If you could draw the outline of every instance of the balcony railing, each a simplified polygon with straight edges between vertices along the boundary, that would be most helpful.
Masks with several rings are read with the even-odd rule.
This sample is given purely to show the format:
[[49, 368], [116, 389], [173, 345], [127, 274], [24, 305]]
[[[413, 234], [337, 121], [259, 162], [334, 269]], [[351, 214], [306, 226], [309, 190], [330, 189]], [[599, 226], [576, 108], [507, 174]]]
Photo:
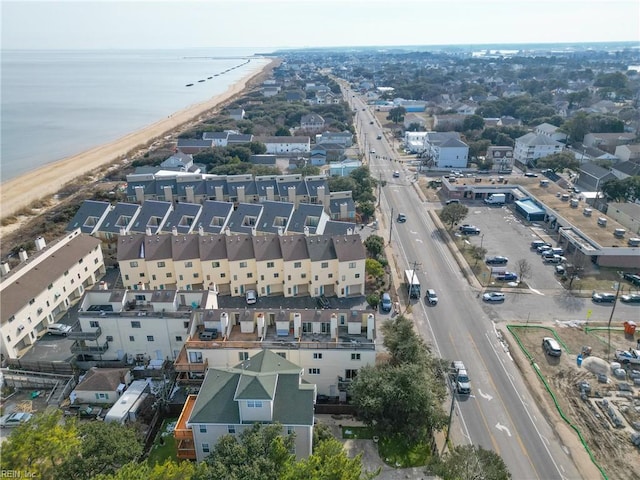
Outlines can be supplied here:
[[186, 439], [182, 440], [179, 440], [177, 448], [177, 457], [180, 459], [185, 459], [196, 460], [196, 454], [195, 447], [193, 439]]
[[174, 364], [174, 368], [176, 372], [184, 372], [203, 373], [207, 371], [208, 365], [208, 359], [205, 359], [204, 362], [198, 363], [181, 362], [179, 358]]
[[72, 345], [70, 349], [72, 353], [77, 354], [84, 354], [88, 355], [105, 353], [108, 349], [108, 342], [104, 342], [104, 344], [100, 345], [87, 345], [82, 341], [75, 341]]
[[98, 339], [101, 335], [102, 331], [100, 327], [98, 327], [92, 331], [76, 331], [70, 332], [66, 337], [73, 340], [83, 340], [94, 341]]

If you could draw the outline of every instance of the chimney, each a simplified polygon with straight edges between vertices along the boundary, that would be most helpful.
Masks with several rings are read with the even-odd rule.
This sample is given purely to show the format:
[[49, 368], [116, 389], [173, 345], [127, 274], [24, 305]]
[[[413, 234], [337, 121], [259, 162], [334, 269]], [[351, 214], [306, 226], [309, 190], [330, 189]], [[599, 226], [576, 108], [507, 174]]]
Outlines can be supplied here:
[[243, 186], [238, 186], [236, 190], [237, 192], [237, 196], [239, 204], [240, 203], [244, 203], [246, 202], [245, 187]]
[[187, 186], [186, 186], [185, 190], [186, 200], [189, 203], [195, 203], [195, 200], [194, 187], [191, 185]]
[[284, 228], [280, 226], [279, 228], [278, 226], [278, 234], [279, 236], [283, 236], [284, 234]]
[[267, 200], [272, 201], [276, 200], [275, 199], [274, 194], [274, 187], [272, 186], [267, 186], [266, 189], [266, 194]]
[[120, 228], [119, 226], [119, 235], [123, 236], [126, 235], [126, 228], [121, 226]]
[[4, 276], [8, 274], [10, 270], [10, 268], [8, 262], [2, 262], [0, 265], [0, 275]]
[[199, 225], [198, 229], [198, 233], [200, 236], [204, 236], [204, 230], [202, 225]]
[[22, 248], [21, 248], [19, 252], [19, 257], [21, 262], [25, 262], [27, 260], [28, 256], [26, 251]]
[[229, 227], [226, 227], [225, 229], [225, 233], [227, 236], [231, 236], [231, 232]]
[[304, 226], [304, 235], [308, 237], [310, 233], [309, 227], [308, 226]]
[[135, 193], [136, 201], [140, 203], [144, 203], [144, 187], [142, 186], [135, 186], [134, 189]]
[[40, 251], [44, 249], [46, 245], [45, 239], [41, 236], [40, 236], [36, 238], [35, 243], [35, 244], [37, 251]]
[[178, 235], [178, 231], [176, 226], [173, 226], [171, 231], [173, 236], [177, 236]]
[[324, 205], [325, 201], [325, 187], [323, 186], [319, 186], [317, 189], [317, 203], [321, 205]]
[[172, 202], [173, 200], [172, 189], [170, 185], [167, 185], [163, 186], [165, 200], [168, 202]]
[[348, 228], [347, 231], [347, 235], [351, 235], [353, 234], [353, 230], [352, 228]]
[[152, 234], [151, 227], [148, 227], [147, 225], [145, 232], [147, 236], [152, 236]]

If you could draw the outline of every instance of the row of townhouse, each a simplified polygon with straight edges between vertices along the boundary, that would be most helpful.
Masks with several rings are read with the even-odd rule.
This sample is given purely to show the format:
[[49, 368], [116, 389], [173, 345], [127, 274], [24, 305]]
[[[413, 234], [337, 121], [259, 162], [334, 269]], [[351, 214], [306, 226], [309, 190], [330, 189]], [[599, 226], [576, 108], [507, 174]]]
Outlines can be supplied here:
[[61, 319], [73, 303], [106, 272], [99, 240], [83, 234], [77, 228], [48, 246], [42, 236], [35, 240], [36, 251], [31, 255], [22, 249], [19, 254], [19, 264], [11, 268], [8, 262], [2, 262], [0, 284], [0, 345], [3, 358], [19, 358], [31, 348], [38, 338], [47, 332], [47, 327]]
[[[300, 155], [310, 152], [310, 148], [311, 140], [309, 136], [254, 136], [250, 134], [241, 134], [231, 131], [224, 131], [222, 132], [204, 132], [201, 138], [178, 138], [176, 146], [177, 150], [185, 154], [193, 154], [216, 147], [225, 147], [237, 145], [241, 145], [256, 142], [263, 143], [266, 147], [266, 152], [271, 154], [292, 155]], [[324, 128], [324, 124], [316, 129]]]
[[260, 235], [276, 233], [286, 235], [306, 233], [311, 235], [332, 234], [344, 234], [354, 231], [355, 208], [349, 191], [341, 198], [336, 194], [330, 201], [330, 211], [335, 210], [334, 220], [326, 213], [323, 205], [301, 204], [296, 209], [292, 203], [266, 201], [254, 204], [207, 201], [202, 204], [146, 200], [142, 205], [127, 203], [119, 203], [112, 205], [107, 202], [86, 200], [80, 207], [67, 226], [68, 232], [79, 228], [82, 232], [99, 238], [102, 242], [103, 252], [109, 257], [116, 253], [118, 235], [141, 233], [159, 234], [163, 233], [186, 234], [198, 232], [200, 234], [216, 234], [223, 233]]
[[229, 368], [252, 357], [263, 350], [270, 350], [303, 368], [302, 379], [317, 385], [318, 393], [331, 397], [344, 397], [350, 382], [362, 367], [374, 364], [376, 353], [376, 316], [371, 311], [342, 309], [322, 310], [312, 309], [252, 308], [240, 307], [218, 308], [217, 291], [210, 289], [197, 291], [175, 290], [134, 290], [124, 289], [102, 290], [88, 290], [82, 299], [78, 314], [81, 330], [68, 335], [74, 342], [71, 348], [72, 353], [91, 356], [102, 361], [125, 360], [129, 363], [172, 360], [180, 383], [199, 387], [208, 368]]
[[356, 234], [342, 235], [273, 235], [189, 234], [153, 235], [148, 232], [144, 234], [121, 235], [117, 242], [117, 258], [124, 286], [133, 289], [175, 289], [196, 290], [215, 287], [222, 295], [241, 296], [248, 290], [256, 290], [259, 296], [280, 295], [286, 297], [327, 295], [341, 297], [361, 295], [365, 292], [365, 267], [366, 253], [360, 236]]
[[295, 175], [276, 175], [254, 176], [250, 174], [230, 175], [214, 175], [176, 172], [171, 174], [161, 173], [131, 174], [127, 176], [127, 201], [142, 203], [146, 200], [158, 200], [194, 203], [203, 203], [208, 200], [222, 202], [259, 203], [267, 201], [292, 203], [297, 207], [302, 204], [323, 205], [327, 213], [331, 213], [332, 201], [336, 199], [351, 198], [350, 192], [330, 192], [328, 182], [329, 178], [325, 175], [311, 176]]

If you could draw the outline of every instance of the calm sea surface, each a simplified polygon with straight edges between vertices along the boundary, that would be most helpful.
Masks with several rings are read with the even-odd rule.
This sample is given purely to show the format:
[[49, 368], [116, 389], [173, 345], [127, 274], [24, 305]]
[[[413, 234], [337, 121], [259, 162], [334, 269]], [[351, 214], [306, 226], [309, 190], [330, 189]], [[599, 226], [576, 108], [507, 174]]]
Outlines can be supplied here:
[[190, 105], [201, 102], [221, 93], [238, 80], [262, 67], [268, 60], [254, 58], [247, 64], [224, 73], [228, 69], [244, 63], [256, 51], [247, 49], [195, 49], [189, 50], [73, 51], [1, 51], [1, 131], [0, 179], [5, 181], [33, 170], [43, 165], [109, 142], [148, 125]]

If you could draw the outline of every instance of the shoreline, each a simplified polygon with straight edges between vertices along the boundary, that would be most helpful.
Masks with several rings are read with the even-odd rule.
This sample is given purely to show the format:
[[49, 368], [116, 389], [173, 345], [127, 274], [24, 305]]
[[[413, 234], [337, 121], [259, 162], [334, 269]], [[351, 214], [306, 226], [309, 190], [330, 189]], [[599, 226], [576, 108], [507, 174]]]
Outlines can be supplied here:
[[9, 180], [0, 184], [0, 218], [6, 218], [29, 206], [34, 202], [59, 192], [66, 184], [128, 155], [132, 157], [155, 140], [174, 132], [189, 123], [194, 122], [203, 114], [219, 108], [240, 94], [257, 78], [273, 66], [277, 59], [271, 59], [261, 68], [232, 84], [224, 92], [205, 101], [188, 106], [172, 114], [165, 118], [110, 142], [54, 162], [42, 166], [30, 172]]

